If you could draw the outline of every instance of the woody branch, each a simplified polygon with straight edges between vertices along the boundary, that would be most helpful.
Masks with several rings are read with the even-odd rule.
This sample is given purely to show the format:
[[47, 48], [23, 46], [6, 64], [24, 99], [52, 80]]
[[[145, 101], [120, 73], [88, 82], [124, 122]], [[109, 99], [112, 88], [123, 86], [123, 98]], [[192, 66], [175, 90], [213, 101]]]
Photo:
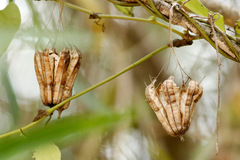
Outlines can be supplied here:
[[[172, 3], [168, 1], [158, 0], [152, 0], [153, 3], [159, 12], [167, 19], [169, 19], [170, 15], [172, 16], [172, 24], [181, 26], [195, 34], [204, 38], [208, 41], [210, 41], [210, 43], [215, 49], [215, 40], [213, 34], [212, 36], [212, 31], [211, 27], [207, 22], [203, 22], [189, 16], [190, 15], [186, 12], [178, 5], [174, 8], [172, 13], [170, 12], [171, 8], [173, 5]], [[233, 37], [224, 33], [219, 29], [215, 26], [216, 36], [216, 40], [218, 45], [221, 50], [220, 51], [221, 54], [235, 61], [240, 62], [239, 56], [240, 54], [240, 44], [238, 44], [236, 39]], [[117, 1], [133, 3], [138, 1], [137, 0], [119, 0]], [[146, 0], [139, 0], [139, 1], [148, 6], [149, 6], [148, 1]]]

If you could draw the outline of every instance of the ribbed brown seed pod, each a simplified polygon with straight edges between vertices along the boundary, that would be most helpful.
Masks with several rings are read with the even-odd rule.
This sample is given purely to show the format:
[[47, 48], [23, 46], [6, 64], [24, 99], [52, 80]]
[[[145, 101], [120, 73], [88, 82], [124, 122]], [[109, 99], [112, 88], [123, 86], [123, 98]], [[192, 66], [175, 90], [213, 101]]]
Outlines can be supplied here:
[[[43, 104], [47, 106], [51, 107], [70, 97], [72, 94], [72, 90], [81, 62], [82, 57], [80, 52], [76, 49], [65, 49], [58, 54], [54, 48], [52, 49], [45, 49], [42, 53], [36, 49], [34, 59], [35, 70], [40, 89], [40, 93]], [[66, 104], [58, 109], [59, 113], [59, 118], [63, 109], [67, 109], [70, 103], [66, 103]]]
[[154, 86], [156, 79], [152, 81], [152, 83], [146, 87], [145, 94], [148, 102], [157, 116], [157, 117], [168, 134], [175, 137], [179, 137], [183, 140], [182, 136], [189, 128], [196, 104], [201, 97], [203, 92], [203, 88], [195, 81], [191, 80], [188, 85], [187, 90], [183, 84], [180, 89], [174, 82], [174, 78], [175, 77], [171, 76], [161, 84], [161, 82], [157, 88]]

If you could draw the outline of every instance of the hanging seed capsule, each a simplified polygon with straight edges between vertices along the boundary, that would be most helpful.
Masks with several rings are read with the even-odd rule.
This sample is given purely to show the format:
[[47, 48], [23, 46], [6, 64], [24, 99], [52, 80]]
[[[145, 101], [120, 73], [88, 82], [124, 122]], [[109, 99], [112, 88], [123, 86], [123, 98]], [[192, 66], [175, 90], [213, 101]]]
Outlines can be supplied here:
[[[61, 85], [62, 101], [72, 96], [72, 90], [76, 77], [78, 73], [78, 71], [80, 67], [82, 57], [80, 51], [73, 49], [74, 50], [70, 50], [70, 60], [67, 67], [65, 72], [64, 72]], [[58, 109], [59, 115], [61, 115], [61, 112], [66, 109], [67, 109], [70, 103], [70, 101], [63, 106]]]
[[177, 133], [181, 132], [182, 128], [181, 121], [181, 117], [179, 104], [177, 101], [177, 97], [179, 92], [179, 88], [176, 85], [173, 80], [174, 79], [172, 76], [168, 78], [168, 79], [164, 81], [162, 87], [161, 87], [159, 92], [163, 92], [164, 98], [164, 99], [167, 103], [166, 108], [167, 113], [170, 124], [174, 132]]
[[195, 81], [191, 80], [186, 91], [184, 84], [180, 89], [174, 82], [174, 78], [171, 76], [161, 84], [161, 82], [156, 89], [154, 85], [156, 81], [155, 79], [150, 85], [146, 87], [145, 93], [147, 100], [150, 105], [165, 129], [169, 135], [183, 139], [182, 136], [189, 128], [196, 104], [201, 97], [203, 92], [203, 88]]
[[145, 93], [147, 100], [150, 105], [155, 113], [157, 117], [162, 124], [164, 128], [167, 132], [168, 134], [172, 136], [176, 136], [176, 135], [173, 130], [171, 126], [170, 125], [167, 115], [167, 113], [160, 99], [159, 98], [160, 96], [156, 90], [154, 85], [156, 81], [157, 80], [153, 80], [151, 84], [146, 88]]
[[[35, 54], [34, 59], [35, 70], [40, 89], [40, 93], [43, 104], [47, 106], [51, 107], [70, 97], [72, 94], [72, 90], [78, 71], [80, 67], [82, 57], [80, 52], [76, 49], [65, 49], [58, 54], [55, 49], [46, 49], [42, 52], [36, 50]], [[68, 108], [70, 101], [63, 106], [58, 109], [59, 113], [59, 118], [62, 111]]]

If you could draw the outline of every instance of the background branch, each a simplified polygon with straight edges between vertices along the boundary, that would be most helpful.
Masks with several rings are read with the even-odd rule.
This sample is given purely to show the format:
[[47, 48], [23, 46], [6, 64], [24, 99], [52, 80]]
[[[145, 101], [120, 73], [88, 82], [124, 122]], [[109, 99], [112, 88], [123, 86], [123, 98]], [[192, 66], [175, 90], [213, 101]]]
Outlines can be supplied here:
[[[203, 36], [201, 37], [205, 38], [215, 49], [216, 47], [214, 42], [216, 41], [219, 45], [220, 53], [224, 56], [230, 59], [235, 61], [240, 62], [238, 58], [240, 54], [240, 46], [236, 41], [236, 39], [235, 39], [229, 35], [222, 34], [220, 30], [216, 30], [216, 39], [212, 36], [211, 26], [206, 22], [200, 21], [194, 18], [190, 17], [188, 13], [183, 10], [179, 4], [178, 9], [173, 9], [172, 18], [172, 24], [181, 26], [190, 31], [198, 36]], [[170, 10], [172, 6], [172, 5], [169, 1], [157, 0], [153, 0], [153, 2], [156, 7], [162, 15], [169, 19], [170, 15]], [[140, 0], [147, 5], [149, 5], [147, 1], [146, 0]], [[232, 47], [228, 45], [228, 42], [231, 42], [231, 44], [234, 48], [234, 50], [231, 49]], [[127, 2], [130, 0], [120, 0], [119, 1]], [[238, 55], [235, 55], [235, 51], [236, 51]], [[205, 35], [202, 34], [202, 32], [205, 32]], [[226, 38], [228, 39], [226, 42]], [[130, 1], [133, 2], [133, 0]]]

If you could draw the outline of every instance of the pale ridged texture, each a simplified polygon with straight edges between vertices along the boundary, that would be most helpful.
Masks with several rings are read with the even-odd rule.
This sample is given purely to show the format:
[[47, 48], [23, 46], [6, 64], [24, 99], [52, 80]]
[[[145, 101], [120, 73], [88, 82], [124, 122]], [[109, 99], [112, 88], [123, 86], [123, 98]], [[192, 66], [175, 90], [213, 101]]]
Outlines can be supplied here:
[[174, 78], [171, 76], [161, 84], [161, 82], [156, 89], [154, 85], [157, 80], [153, 80], [151, 84], [146, 87], [145, 93], [147, 100], [150, 105], [165, 129], [169, 135], [176, 137], [181, 137], [189, 128], [196, 104], [201, 97], [203, 93], [203, 89], [197, 82], [192, 80], [190, 81], [187, 90], [183, 84], [180, 89], [174, 82]]
[[[37, 78], [40, 88], [40, 93], [43, 104], [47, 106], [51, 107], [70, 97], [72, 94], [72, 90], [78, 71], [80, 67], [82, 57], [80, 52], [76, 49], [65, 49], [58, 54], [55, 49], [46, 49], [42, 52], [36, 50], [34, 58], [35, 69]], [[67, 109], [70, 103], [66, 103], [66, 104], [58, 109], [59, 113], [59, 118], [63, 109]]]
[[49, 50], [45, 50], [43, 53], [43, 67], [45, 72], [43, 74], [45, 79], [44, 80], [45, 88], [44, 92], [45, 94], [45, 98], [48, 104], [52, 104], [52, 77], [53, 76], [50, 64], [49, 54]]
[[148, 86], [147, 87], [145, 91], [145, 94], [147, 98], [147, 100], [150, 105], [157, 116], [157, 117], [162, 124], [166, 131], [172, 136], [176, 135], [175, 134], [170, 125], [169, 122], [166, 111], [161, 102], [159, 98], [159, 96], [155, 89], [154, 85], [156, 81], [157, 80], [153, 80], [151, 84]]
[[[63, 89], [62, 96], [62, 101], [70, 97], [71, 97], [72, 93], [72, 89], [81, 63], [81, 54], [78, 50], [74, 49], [70, 51], [70, 61], [65, 75], [64, 80], [66, 80], [66, 82]], [[62, 107], [58, 109], [60, 115], [64, 109], [67, 109], [70, 103], [71, 102], [67, 103]]]
[[44, 87], [45, 85], [43, 79], [43, 75], [42, 62], [41, 64], [42, 60], [42, 53], [38, 51], [36, 51], [35, 54], [34, 58], [35, 70], [36, 74], [40, 89], [41, 92], [40, 93], [41, 98], [44, 105], [47, 105], [47, 100], [46, 102], [45, 97], [44, 93], [45, 87]]
[[61, 87], [61, 84], [63, 76], [62, 76], [64, 72], [64, 67], [65, 69], [68, 64], [69, 59], [69, 55], [68, 52], [64, 50], [60, 53], [60, 57], [54, 73], [54, 77], [53, 92], [54, 93], [53, 98], [53, 103], [56, 104], [60, 103], [61, 102], [62, 92], [60, 91]]

